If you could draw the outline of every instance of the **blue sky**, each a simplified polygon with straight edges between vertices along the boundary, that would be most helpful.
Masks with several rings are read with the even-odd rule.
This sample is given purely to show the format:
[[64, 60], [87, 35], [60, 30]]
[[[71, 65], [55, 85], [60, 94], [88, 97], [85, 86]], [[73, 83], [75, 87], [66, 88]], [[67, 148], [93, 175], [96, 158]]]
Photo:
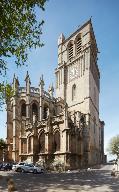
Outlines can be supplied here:
[[[100, 104], [100, 118], [105, 121], [105, 148], [107, 148], [107, 144], [110, 138], [115, 135], [119, 133], [119, 94], [119, 90], [118, 86], [119, 80], [119, 27], [118, 23], [119, 21], [119, 0], [99, 0], [101, 1], [93, 0], [49, 0], [49, 2], [47, 3], [45, 12], [37, 12], [38, 18], [44, 19], [45, 23], [43, 27], [43, 34], [41, 38], [46, 45], [42, 48], [30, 51], [28, 62], [27, 62], [29, 67], [16, 68], [12, 60], [9, 61], [9, 65], [8, 76], [7, 78], [11, 83], [12, 81], [14, 71], [19, 78], [21, 87], [25, 85], [24, 79], [25, 79], [26, 72], [28, 69], [31, 78], [31, 82], [32, 86], [38, 86], [39, 81], [41, 74], [44, 74], [45, 84], [47, 90], [49, 85], [49, 84], [53, 82], [55, 86], [55, 79], [54, 70], [57, 66], [57, 40], [59, 35], [63, 32], [66, 38], [67, 37], [92, 16], [92, 21], [97, 43], [100, 53], [97, 58], [99, 58], [98, 63], [101, 75]], [[0, 137], [6, 138], [6, 116], [5, 112], [0, 112]]]

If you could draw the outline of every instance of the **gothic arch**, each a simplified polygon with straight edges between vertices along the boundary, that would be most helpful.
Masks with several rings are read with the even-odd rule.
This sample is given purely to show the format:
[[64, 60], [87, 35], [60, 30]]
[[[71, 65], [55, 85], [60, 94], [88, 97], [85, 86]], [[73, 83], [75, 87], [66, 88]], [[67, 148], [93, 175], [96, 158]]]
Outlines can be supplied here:
[[56, 130], [54, 133], [54, 152], [59, 151], [60, 151], [60, 134], [59, 130]]
[[77, 55], [81, 52], [82, 42], [81, 38], [81, 34], [80, 33], [76, 36], [75, 41], [75, 54]]
[[21, 153], [25, 153], [23, 154], [27, 153], [27, 139], [22, 138], [21, 141]]
[[21, 117], [26, 117], [26, 104], [25, 100], [21, 100], [20, 104], [21, 108]]
[[45, 151], [45, 135], [44, 131], [42, 131], [39, 136], [39, 153], [44, 153]]
[[32, 115], [34, 113], [37, 117], [38, 115], [38, 108], [36, 104], [34, 102], [32, 105]]
[[34, 114], [37, 120], [38, 118], [38, 102], [34, 100], [33, 100], [31, 104], [31, 115], [33, 120], [33, 116]]

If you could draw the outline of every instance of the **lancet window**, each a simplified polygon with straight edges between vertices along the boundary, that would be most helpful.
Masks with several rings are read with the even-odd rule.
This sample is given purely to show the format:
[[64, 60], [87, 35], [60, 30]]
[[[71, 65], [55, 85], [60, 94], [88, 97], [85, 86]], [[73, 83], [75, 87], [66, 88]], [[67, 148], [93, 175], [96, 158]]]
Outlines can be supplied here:
[[54, 135], [54, 152], [59, 151], [60, 151], [60, 135], [59, 131], [56, 131]]
[[22, 118], [23, 116], [26, 117], [26, 104], [24, 102], [21, 106], [21, 114]]
[[42, 132], [39, 137], [39, 153], [44, 153], [45, 151], [45, 134], [46, 133]]

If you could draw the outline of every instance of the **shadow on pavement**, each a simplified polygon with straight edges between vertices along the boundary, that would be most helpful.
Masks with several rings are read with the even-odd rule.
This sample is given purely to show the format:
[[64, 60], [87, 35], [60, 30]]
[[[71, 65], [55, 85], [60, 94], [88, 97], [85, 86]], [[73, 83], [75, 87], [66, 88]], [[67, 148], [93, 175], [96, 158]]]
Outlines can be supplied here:
[[[22, 192], [33, 192], [31, 191], [40, 192], [52, 192], [61, 191], [70, 192], [75, 191], [73, 192], [78, 192], [83, 190], [87, 192], [94, 192], [92, 191], [101, 192], [119, 192], [119, 178], [110, 176], [111, 171], [99, 170], [92, 170], [88, 171], [81, 171], [78, 173], [49, 173], [41, 174], [33, 175], [35, 174], [15, 173], [9, 173], [8, 175], [14, 180], [17, 191]], [[0, 187], [0, 192], [4, 192], [7, 191], [6, 185], [7, 186], [6, 176], [4, 176], [1, 180], [0, 178], [0, 183], [3, 181], [1, 189]]]

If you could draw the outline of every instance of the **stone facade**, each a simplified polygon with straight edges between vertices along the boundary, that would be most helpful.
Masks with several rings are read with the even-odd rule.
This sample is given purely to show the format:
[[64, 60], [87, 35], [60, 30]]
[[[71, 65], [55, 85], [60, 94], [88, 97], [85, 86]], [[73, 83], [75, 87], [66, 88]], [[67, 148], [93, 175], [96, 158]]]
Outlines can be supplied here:
[[39, 88], [31, 87], [30, 78], [28, 72], [25, 79], [26, 85], [25, 87], [20, 87], [18, 79], [14, 76], [13, 83], [14, 94], [10, 102], [7, 103], [7, 142], [9, 146], [9, 159], [12, 159], [17, 162], [26, 160], [30, 162], [43, 161], [46, 165], [53, 161], [62, 162], [65, 168], [77, 168], [86, 167], [101, 163], [103, 162], [104, 152], [104, 122], [100, 121], [99, 116], [99, 102], [100, 80], [100, 75], [97, 63], [97, 56], [98, 50], [91, 20], [90, 20], [66, 39], [62, 33], [58, 39], [58, 66], [55, 70], [56, 78], [56, 99], [53, 95], [54, 89], [51, 85], [47, 93], [44, 89], [44, 84], [43, 75], [40, 79]]

